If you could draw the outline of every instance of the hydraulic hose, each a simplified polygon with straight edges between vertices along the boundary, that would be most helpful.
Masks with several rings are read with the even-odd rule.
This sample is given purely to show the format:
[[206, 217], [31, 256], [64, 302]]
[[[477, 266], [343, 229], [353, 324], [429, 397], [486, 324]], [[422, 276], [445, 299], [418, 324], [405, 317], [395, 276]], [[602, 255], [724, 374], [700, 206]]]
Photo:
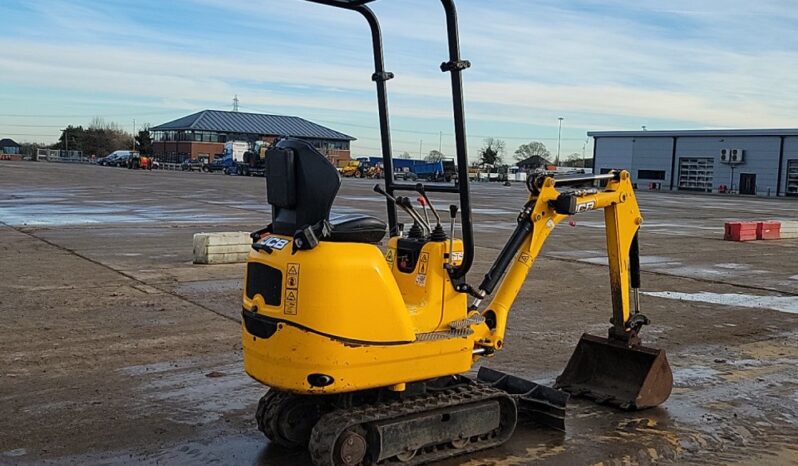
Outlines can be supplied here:
[[523, 243], [533, 230], [533, 224], [527, 208], [519, 215], [518, 223], [512, 234], [497, 257], [494, 263], [484, 277], [482, 282], [479, 287], [480, 293], [484, 293], [483, 297], [492, 293], [498, 284]]

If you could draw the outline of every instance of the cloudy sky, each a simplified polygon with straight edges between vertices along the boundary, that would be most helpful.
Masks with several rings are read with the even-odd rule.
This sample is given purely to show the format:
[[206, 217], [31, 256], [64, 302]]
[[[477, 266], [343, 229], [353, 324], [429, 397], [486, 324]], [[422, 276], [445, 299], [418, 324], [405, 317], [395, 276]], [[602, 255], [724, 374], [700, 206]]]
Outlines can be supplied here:
[[[115, 0], [2, 0], [0, 8], [0, 134], [21, 141], [53, 142], [66, 124], [87, 124], [95, 115], [132, 129], [133, 122], [157, 124], [206, 108], [230, 109], [237, 93], [242, 111], [298, 115], [359, 138], [353, 147], [356, 156], [377, 153], [379, 147], [368, 30], [360, 15], [298, 0], [141, 0], [134, 2]], [[671, 0], [667, 2], [640, 0], [459, 0], [463, 57], [473, 62], [465, 76], [469, 148], [473, 157], [485, 136], [504, 138], [510, 151], [522, 143], [537, 139], [557, 151], [557, 117], [564, 117], [561, 154], [591, 150], [585, 131], [608, 129], [670, 129], [798, 126], [798, 35], [794, 34], [798, 11], [791, 2], [774, 0]], [[373, 7], [383, 19], [388, 69], [397, 75], [389, 84], [395, 152], [416, 154], [440, 147], [451, 155], [453, 144], [448, 79], [437, 67], [446, 56], [443, 10], [435, 0], [380, 0]]]

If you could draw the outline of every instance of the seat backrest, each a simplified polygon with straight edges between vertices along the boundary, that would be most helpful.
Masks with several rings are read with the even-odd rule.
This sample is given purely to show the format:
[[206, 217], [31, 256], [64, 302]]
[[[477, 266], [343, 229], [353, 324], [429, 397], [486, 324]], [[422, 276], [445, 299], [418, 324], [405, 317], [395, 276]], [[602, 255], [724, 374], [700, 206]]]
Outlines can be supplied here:
[[309, 142], [289, 138], [281, 141], [268, 151], [266, 158], [267, 200], [272, 207], [272, 231], [276, 234], [293, 236], [296, 231], [319, 224], [324, 220], [328, 220], [332, 205], [341, 183], [340, 177], [335, 167], [317, 150]]

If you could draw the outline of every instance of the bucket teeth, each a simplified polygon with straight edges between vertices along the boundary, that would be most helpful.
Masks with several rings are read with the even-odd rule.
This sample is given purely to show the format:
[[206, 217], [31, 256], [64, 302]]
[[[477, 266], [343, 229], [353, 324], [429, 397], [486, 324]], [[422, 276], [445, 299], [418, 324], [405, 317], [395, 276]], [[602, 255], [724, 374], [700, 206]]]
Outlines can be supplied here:
[[472, 325], [476, 325], [485, 322], [485, 318], [481, 314], [475, 313], [473, 315], [465, 319], [451, 322], [448, 326], [452, 329], [464, 329], [469, 327]]

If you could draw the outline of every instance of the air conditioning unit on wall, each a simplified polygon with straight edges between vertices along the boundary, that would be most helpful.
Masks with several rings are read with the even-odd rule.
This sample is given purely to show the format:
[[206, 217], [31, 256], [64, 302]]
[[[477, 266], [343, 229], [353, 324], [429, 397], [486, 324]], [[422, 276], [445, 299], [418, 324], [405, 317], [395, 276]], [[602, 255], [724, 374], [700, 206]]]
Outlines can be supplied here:
[[744, 159], [744, 150], [742, 149], [730, 149], [730, 163], [734, 164], [743, 163]]
[[724, 148], [720, 150], [720, 162], [723, 163], [729, 163], [730, 159], [730, 149]]

